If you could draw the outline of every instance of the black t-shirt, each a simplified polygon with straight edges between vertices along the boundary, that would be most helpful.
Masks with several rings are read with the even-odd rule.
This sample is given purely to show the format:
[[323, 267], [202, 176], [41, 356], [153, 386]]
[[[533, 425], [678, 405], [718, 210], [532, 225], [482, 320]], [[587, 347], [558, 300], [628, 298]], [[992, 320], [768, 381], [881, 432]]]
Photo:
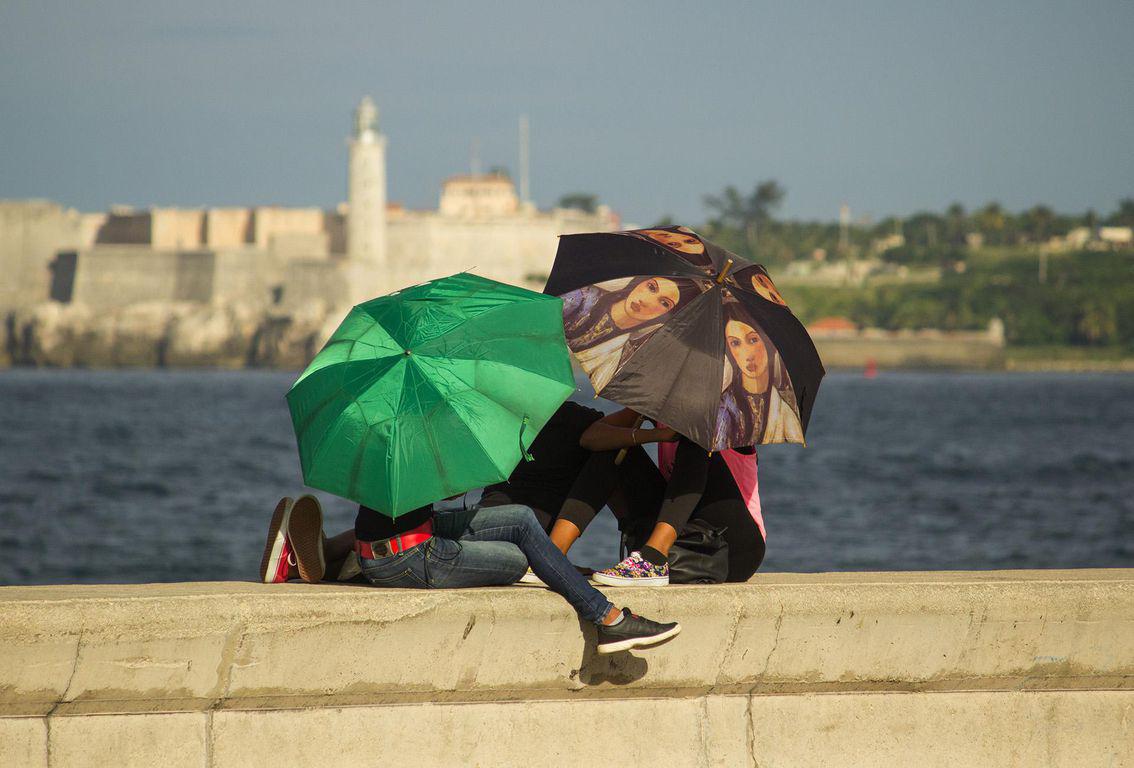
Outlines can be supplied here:
[[400, 515], [394, 520], [370, 507], [360, 506], [355, 521], [355, 537], [361, 541], [372, 541], [388, 539], [411, 530], [421, 525], [434, 515], [432, 503]]
[[563, 404], [553, 415], [534, 440], [529, 451], [533, 457], [532, 461], [521, 461], [506, 482], [495, 484], [484, 489], [485, 495], [495, 492], [503, 493], [513, 502], [541, 510], [553, 516], [558, 513], [583, 465], [592, 453], [579, 445], [580, 438], [589, 426], [603, 417], [603, 412], [568, 401]]

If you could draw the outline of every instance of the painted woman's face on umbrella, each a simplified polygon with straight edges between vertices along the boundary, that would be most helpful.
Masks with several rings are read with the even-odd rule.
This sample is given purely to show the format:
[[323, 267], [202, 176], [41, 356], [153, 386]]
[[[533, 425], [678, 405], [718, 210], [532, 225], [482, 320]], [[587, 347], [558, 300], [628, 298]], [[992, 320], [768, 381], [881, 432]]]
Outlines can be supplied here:
[[766, 299], [782, 306], [787, 306], [785, 302], [769, 276], [755, 269], [751, 274], [750, 281], [753, 289], [761, 296]]
[[658, 229], [641, 230], [642, 234], [653, 240], [685, 254], [702, 254], [706, 251], [703, 244], [694, 234]]
[[656, 319], [675, 308], [679, 302], [680, 294], [677, 284], [673, 280], [663, 277], [654, 277], [640, 283], [631, 290], [624, 300], [624, 314], [631, 319], [640, 323]]
[[725, 307], [724, 337], [727, 353], [721, 397], [713, 443], [716, 448], [774, 442], [802, 442], [802, 431], [791, 383], [778, 352], [747, 311], [734, 303]]
[[768, 366], [768, 351], [760, 335], [751, 325], [739, 320], [728, 320], [725, 329], [726, 343], [732, 362], [743, 377], [746, 390], [755, 392], [766, 388], [766, 377]]
[[562, 295], [565, 337], [578, 362], [591, 379], [596, 391], [601, 391], [622, 366], [672, 315], [702, 293], [706, 286], [692, 279], [655, 276], [611, 280], [585, 286]]

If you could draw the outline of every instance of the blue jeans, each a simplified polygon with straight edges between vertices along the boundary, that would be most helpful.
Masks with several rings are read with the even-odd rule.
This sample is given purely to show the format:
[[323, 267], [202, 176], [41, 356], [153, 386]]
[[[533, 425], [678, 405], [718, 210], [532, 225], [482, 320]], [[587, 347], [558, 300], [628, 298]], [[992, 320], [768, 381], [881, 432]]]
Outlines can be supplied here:
[[404, 552], [376, 559], [360, 558], [361, 571], [371, 584], [381, 587], [426, 588], [453, 588], [509, 585], [519, 580], [528, 567], [554, 591], [566, 598], [583, 619], [599, 624], [613, 605], [580, 574], [561, 551], [553, 545], [531, 509], [520, 504], [435, 513], [433, 538]]

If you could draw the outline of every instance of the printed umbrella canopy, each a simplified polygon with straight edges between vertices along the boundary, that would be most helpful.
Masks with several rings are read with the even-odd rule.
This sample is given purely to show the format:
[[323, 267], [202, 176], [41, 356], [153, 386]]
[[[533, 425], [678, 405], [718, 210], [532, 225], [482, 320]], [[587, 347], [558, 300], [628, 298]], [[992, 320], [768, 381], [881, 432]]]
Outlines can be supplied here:
[[545, 293], [563, 297], [565, 335], [569, 346], [599, 394], [667, 425], [709, 450], [777, 442], [803, 443], [814, 399], [825, 371], [811, 338], [778, 293], [765, 268], [718, 247], [683, 226], [630, 231], [562, 236]]
[[305, 484], [360, 502], [393, 518], [424, 504], [507, 478], [547, 420], [576, 387], [562, 328], [562, 303], [559, 299], [463, 273], [401, 290], [355, 306], [287, 393]]

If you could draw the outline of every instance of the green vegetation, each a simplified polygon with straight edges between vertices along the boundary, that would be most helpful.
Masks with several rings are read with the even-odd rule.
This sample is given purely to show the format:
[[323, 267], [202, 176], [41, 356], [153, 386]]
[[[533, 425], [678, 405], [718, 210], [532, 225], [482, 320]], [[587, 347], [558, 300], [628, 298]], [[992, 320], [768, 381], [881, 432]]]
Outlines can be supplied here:
[[983, 329], [994, 317], [1004, 321], [1007, 343], [1021, 345], [1072, 345], [1122, 347], [1134, 352], [1134, 259], [1130, 254], [1103, 252], [1080, 252], [1050, 256], [1046, 283], [1038, 283], [1035, 256], [976, 261], [965, 273], [946, 272], [938, 284], [866, 285], [859, 287], [781, 286], [781, 290], [802, 321], [809, 322], [823, 316], [846, 316], [860, 325], [893, 329], [939, 328], [946, 330]]
[[594, 213], [598, 204], [598, 199], [596, 195], [585, 193], [571, 193], [562, 196], [557, 203], [558, 207], [568, 209], [576, 209], [588, 213]]
[[731, 187], [705, 200], [712, 217], [698, 230], [727, 249], [769, 265], [776, 276], [788, 262], [802, 259], [830, 263], [873, 256], [893, 266], [941, 268], [940, 282], [866, 281], [860, 286], [801, 285], [783, 279], [780, 288], [796, 313], [806, 323], [825, 316], [845, 316], [860, 325], [890, 329], [940, 328], [946, 330], [983, 330], [994, 317], [1003, 321], [1008, 344], [1024, 346], [1072, 346], [1117, 355], [1134, 353], [1134, 250], [1057, 250], [1045, 245], [1083, 226], [1092, 233], [1098, 226], [1134, 226], [1134, 199], [1123, 199], [1113, 213], [1102, 217], [1090, 211], [1080, 215], [1058, 214], [1042, 204], [1014, 214], [994, 202], [970, 213], [957, 203], [942, 213], [922, 212], [901, 220], [890, 218], [874, 223], [780, 221], [771, 216], [786, 194], [775, 181], [764, 181], [746, 196]]

